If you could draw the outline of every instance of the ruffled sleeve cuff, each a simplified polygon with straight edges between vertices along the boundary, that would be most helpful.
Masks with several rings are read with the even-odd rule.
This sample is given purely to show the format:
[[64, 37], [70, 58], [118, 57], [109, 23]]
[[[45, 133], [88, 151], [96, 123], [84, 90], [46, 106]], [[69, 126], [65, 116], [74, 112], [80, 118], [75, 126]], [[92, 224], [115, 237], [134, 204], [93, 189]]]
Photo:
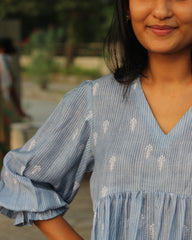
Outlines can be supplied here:
[[30, 226], [33, 224], [33, 221], [42, 220], [47, 220], [55, 217], [60, 215], [64, 215], [68, 208], [69, 208], [67, 204], [66, 205], [66, 206], [56, 209], [44, 211], [45, 212], [30, 212], [22, 211], [24, 212], [19, 212], [12, 210], [7, 209], [3, 207], [0, 207], [0, 213], [10, 218], [15, 219], [14, 224], [16, 226], [23, 226], [27, 225]]
[[[26, 179], [22, 176], [17, 176], [17, 184], [14, 184], [14, 181], [11, 185], [12, 178], [8, 179], [10, 182], [5, 185], [3, 179], [0, 183], [0, 190], [1, 194], [0, 201], [0, 213], [7, 216], [7, 217], [15, 219], [14, 225], [18, 226], [31, 225], [33, 224], [33, 221], [40, 220], [45, 220], [53, 218], [59, 215], [64, 215], [67, 210], [68, 210], [69, 206], [67, 202], [56, 192], [52, 189], [42, 185], [38, 187], [28, 179]], [[20, 185], [23, 180], [22, 189]], [[25, 191], [22, 190], [25, 188]]]

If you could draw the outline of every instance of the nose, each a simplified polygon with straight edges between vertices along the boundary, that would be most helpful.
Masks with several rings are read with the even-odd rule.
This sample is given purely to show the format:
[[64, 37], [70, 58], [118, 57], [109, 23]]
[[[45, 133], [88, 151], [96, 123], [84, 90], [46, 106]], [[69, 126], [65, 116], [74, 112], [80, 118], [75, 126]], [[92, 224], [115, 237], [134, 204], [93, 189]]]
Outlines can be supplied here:
[[172, 8], [172, 4], [171, 2], [173, 1], [167, 0], [156, 0], [155, 2], [154, 0], [153, 16], [158, 19], [161, 20], [169, 18], [173, 15]]

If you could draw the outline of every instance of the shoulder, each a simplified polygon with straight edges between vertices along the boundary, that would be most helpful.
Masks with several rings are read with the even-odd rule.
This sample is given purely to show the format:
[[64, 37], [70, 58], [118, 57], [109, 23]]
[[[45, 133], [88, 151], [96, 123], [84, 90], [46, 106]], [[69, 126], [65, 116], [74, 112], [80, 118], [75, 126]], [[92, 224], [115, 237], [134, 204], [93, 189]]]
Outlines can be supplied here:
[[116, 81], [113, 74], [109, 74], [93, 81], [92, 82], [92, 86], [93, 96], [95, 97], [100, 96], [100, 97], [104, 95], [105, 96], [111, 95], [111, 96], [116, 93], [118, 94], [118, 93], [122, 92], [123, 88], [123, 85], [122, 85]]
[[119, 84], [115, 79], [113, 74], [110, 74], [103, 76], [97, 79], [92, 81], [93, 83], [93, 85], [100, 85], [104, 87], [109, 87], [114, 86], [115, 88], [115, 85], [119, 85]]
[[140, 80], [140, 78], [139, 77], [134, 80], [129, 86], [127, 86], [123, 84], [118, 82], [115, 78], [113, 74], [109, 74], [93, 81], [92, 80], [93, 90], [93, 96], [96, 97], [110, 97], [110, 99], [115, 98], [120, 100], [121, 101], [129, 98], [133, 95], [129, 93], [133, 91], [135, 92], [137, 89], [137, 85], [139, 84]]
[[[101, 101], [107, 102], [112, 100], [115, 99], [118, 101], [122, 102], [122, 101], [124, 97], [125, 85], [121, 84], [120, 83], [116, 81], [113, 74], [109, 74], [101, 77], [95, 80], [87, 80], [83, 82], [77, 87], [65, 94], [65, 98], [68, 96], [74, 96], [82, 98], [88, 97], [90, 101], [92, 99]], [[137, 78], [130, 86], [131, 89], [133, 84], [134, 86], [137, 80]]]
[[105, 86], [107, 87], [111, 85], [112, 84], [117, 83], [117, 81], [115, 79], [113, 74], [108, 74], [94, 80], [86, 80], [81, 83], [78, 88], [89, 86], [93, 86], [92, 87], [101, 85], [101, 86], [105, 87]]
[[87, 92], [88, 95], [89, 93], [93, 96], [96, 96], [101, 94], [104, 92], [110, 92], [119, 88], [122, 88], [122, 84], [121, 86], [115, 79], [112, 73], [101, 77], [95, 80], [87, 80], [81, 83], [78, 87], [73, 89], [66, 94], [66, 95], [74, 93], [74, 94], [78, 94], [78, 92], [81, 96], [82, 92]]

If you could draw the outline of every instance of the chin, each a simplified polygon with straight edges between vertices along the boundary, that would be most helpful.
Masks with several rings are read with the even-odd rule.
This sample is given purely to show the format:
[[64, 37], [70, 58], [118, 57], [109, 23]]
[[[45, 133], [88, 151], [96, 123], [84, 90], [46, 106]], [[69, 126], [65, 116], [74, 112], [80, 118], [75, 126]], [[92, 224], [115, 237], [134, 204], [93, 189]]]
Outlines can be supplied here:
[[151, 48], [146, 50], [150, 53], [157, 54], [159, 54], [168, 55], [177, 53], [178, 52], [174, 50], [176, 49], [170, 48], [172, 49], [168, 48], [159, 47], [157, 48]]

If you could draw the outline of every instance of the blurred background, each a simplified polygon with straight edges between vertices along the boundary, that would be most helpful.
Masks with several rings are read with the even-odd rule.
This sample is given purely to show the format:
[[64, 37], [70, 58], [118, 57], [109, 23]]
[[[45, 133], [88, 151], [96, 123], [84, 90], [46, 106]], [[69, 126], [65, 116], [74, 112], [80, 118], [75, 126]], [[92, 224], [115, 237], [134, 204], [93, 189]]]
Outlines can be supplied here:
[[[94, 1], [90, 0], [32, 0], [28, 1], [24, 0], [0, 0], [0, 41], [5, 38], [11, 40], [15, 51], [9, 54], [12, 62], [9, 71], [11, 68], [11, 84], [15, 92], [16, 98], [12, 98], [12, 93], [10, 90], [9, 103], [12, 101], [11, 108], [7, 106], [7, 99], [3, 99], [2, 89], [0, 87], [0, 147], [4, 152], [0, 154], [1, 162], [5, 153], [4, 142], [4, 138], [8, 137], [8, 145], [6, 148], [14, 149], [23, 145], [37, 130], [43, 123], [54, 109], [65, 93], [87, 79], [92, 80], [109, 73], [103, 59], [103, 42], [111, 21], [113, 13], [113, 1], [107, 0], [98, 0]], [[90, 177], [86, 175], [81, 188], [73, 204], [70, 213], [66, 214], [70, 222], [86, 239], [90, 239], [90, 235], [92, 218], [92, 214], [88, 182]], [[20, 240], [45, 239], [37, 229], [27, 227], [21, 230], [10, 226], [10, 220], [2, 216], [0, 218], [0, 239], [7, 240], [19, 239]], [[6, 112], [11, 112], [10, 117], [4, 119], [4, 106], [6, 106]], [[14, 103], [18, 101], [18, 106], [14, 107]], [[10, 84], [4, 84], [9, 88]], [[5, 54], [0, 52], [1, 55]]]

